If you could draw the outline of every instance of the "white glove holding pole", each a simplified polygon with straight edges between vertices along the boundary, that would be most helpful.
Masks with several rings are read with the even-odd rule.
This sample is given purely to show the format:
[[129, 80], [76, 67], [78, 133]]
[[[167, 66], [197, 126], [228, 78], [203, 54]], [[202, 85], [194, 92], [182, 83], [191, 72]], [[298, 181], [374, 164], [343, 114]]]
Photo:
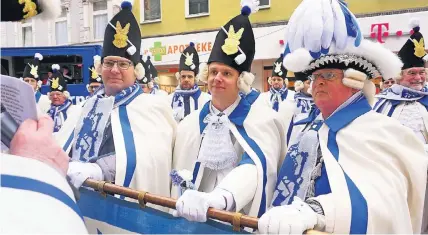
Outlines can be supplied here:
[[70, 178], [70, 182], [78, 189], [81, 187], [85, 180], [89, 178], [92, 179], [100, 181], [103, 180], [103, 174], [101, 168], [95, 163], [72, 162], [71, 162], [70, 161], [67, 174]]
[[272, 208], [268, 211], [259, 219], [258, 226], [259, 232], [262, 234], [303, 234], [303, 232], [309, 229], [313, 229], [317, 223], [317, 215], [310, 206], [299, 198], [294, 196], [294, 202], [290, 205], [280, 206]]
[[190, 221], [203, 222], [207, 222], [207, 212], [210, 207], [223, 210], [226, 209], [227, 204], [226, 202], [227, 198], [233, 197], [230, 192], [220, 189], [216, 189], [210, 193], [201, 192], [194, 190], [186, 190], [181, 197], [177, 200], [176, 205], [176, 211], [172, 212], [175, 217], [181, 216], [185, 218]]

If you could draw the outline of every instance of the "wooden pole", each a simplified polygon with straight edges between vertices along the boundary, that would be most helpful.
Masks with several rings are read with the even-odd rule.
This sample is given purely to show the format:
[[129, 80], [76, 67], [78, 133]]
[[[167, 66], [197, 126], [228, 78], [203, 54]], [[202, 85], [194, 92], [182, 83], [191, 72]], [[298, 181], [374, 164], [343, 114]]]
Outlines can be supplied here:
[[[140, 195], [144, 195], [144, 202], [166, 207], [171, 209], [175, 209], [176, 200], [168, 197], [164, 197], [124, 187], [102, 181], [98, 181], [90, 179], [85, 180], [85, 186], [95, 189], [95, 190], [107, 193], [111, 193], [120, 195], [138, 200]], [[209, 218], [214, 219], [233, 224], [233, 220], [239, 213], [230, 212], [212, 208], [209, 208], [207, 214]], [[258, 218], [242, 215], [240, 218], [240, 226], [256, 229], [258, 229]], [[326, 234], [326, 233], [313, 230], [307, 230], [305, 234]]]

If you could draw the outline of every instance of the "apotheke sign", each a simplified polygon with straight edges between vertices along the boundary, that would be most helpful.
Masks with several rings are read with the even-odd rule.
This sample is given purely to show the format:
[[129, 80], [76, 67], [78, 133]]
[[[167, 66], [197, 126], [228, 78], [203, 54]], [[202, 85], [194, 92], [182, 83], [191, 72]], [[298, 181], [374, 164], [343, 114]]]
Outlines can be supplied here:
[[[162, 61], [163, 56], [167, 55], [178, 54], [182, 53], [189, 44], [180, 44], [162, 45], [162, 42], [158, 41], [157, 41], [153, 43], [153, 47], [149, 48], [149, 50], [145, 50], [144, 53], [146, 54], [149, 52], [151, 52], [154, 58], [154, 61]], [[211, 52], [213, 44], [212, 42], [198, 42], [200, 43], [195, 43], [195, 48], [198, 52], [199, 53], [207, 52]]]

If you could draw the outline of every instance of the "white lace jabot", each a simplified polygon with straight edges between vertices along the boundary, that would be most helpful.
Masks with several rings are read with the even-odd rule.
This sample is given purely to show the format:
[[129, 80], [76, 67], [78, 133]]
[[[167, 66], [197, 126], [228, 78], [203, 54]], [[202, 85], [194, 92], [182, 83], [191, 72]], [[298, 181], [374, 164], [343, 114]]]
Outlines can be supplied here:
[[426, 139], [428, 132], [427, 134], [426, 128], [424, 124], [423, 118], [418, 106], [418, 102], [410, 102], [406, 103], [403, 109], [398, 118], [401, 124], [413, 130], [414, 132], [418, 137], [420, 139], [426, 144], [427, 143], [427, 139]]
[[229, 127], [230, 123], [228, 116], [232, 113], [239, 103], [241, 98], [238, 96], [234, 103], [222, 112], [217, 109], [212, 105], [210, 107], [210, 112], [203, 121], [208, 124], [207, 125], [203, 132], [203, 138], [198, 156], [198, 160], [205, 166], [216, 171], [235, 167], [238, 162], [238, 157], [232, 141]]

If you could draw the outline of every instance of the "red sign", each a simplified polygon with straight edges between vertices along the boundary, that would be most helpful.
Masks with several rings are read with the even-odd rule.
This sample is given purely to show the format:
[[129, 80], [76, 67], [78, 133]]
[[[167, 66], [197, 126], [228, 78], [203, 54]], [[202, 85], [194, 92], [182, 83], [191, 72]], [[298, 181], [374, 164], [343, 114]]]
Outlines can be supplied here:
[[401, 30], [397, 30], [393, 33], [390, 33], [390, 24], [388, 23], [374, 23], [376, 24], [371, 24], [371, 28], [370, 30], [371, 32], [370, 37], [377, 40], [380, 43], [385, 43], [384, 38], [386, 38], [390, 36], [395, 36], [400, 37], [404, 35], [411, 35], [413, 32], [413, 30], [410, 30], [407, 34], [406, 31]]

